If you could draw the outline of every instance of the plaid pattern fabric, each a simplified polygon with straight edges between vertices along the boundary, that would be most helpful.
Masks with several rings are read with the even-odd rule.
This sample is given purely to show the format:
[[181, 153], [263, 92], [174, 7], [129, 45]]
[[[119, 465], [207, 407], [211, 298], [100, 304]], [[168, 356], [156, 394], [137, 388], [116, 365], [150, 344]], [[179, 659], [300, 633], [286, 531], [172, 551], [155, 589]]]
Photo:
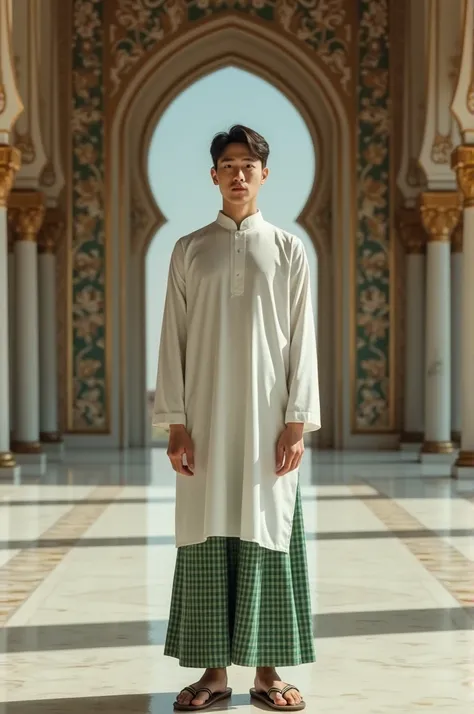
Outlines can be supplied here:
[[182, 547], [178, 549], [165, 654], [178, 659], [181, 666], [196, 668], [229, 667], [232, 663], [243, 666], [291, 666], [315, 661], [304, 527], [300, 492], [298, 488], [289, 554], [262, 548], [258, 544], [242, 541], [237, 538], [213, 537], [200, 544]]

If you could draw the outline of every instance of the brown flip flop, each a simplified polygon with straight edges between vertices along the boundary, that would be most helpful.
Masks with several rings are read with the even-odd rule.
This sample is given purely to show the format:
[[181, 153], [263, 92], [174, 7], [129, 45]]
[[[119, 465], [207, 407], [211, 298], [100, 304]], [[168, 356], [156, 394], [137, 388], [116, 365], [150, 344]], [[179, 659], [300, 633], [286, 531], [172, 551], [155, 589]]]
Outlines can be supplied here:
[[230, 698], [232, 694], [232, 689], [228, 688], [222, 692], [212, 692], [208, 687], [201, 687], [197, 689], [191, 686], [187, 686], [181, 690], [180, 694], [183, 692], [188, 692], [193, 695], [194, 699], [200, 692], [206, 692], [210, 695], [208, 700], [201, 705], [194, 705], [190, 704], [186, 705], [175, 701], [174, 705], [174, 709], [178, 711], [201, 711], [209, 708], [219, 701]]
[[280, 693], [283, 697], [285, 693], [291, 690], [299, 691], [294, 685], [288, 685], [281, 689], [274, 687], [270, 688], [267, 692], [259, 692], [253, 688], [250, 691], [251, 697], [260, 701], [272, 709], [286, 712], [301, 711], [305, 709], [306, 704], [303, 700], [299, 704], [291, 705], [288, 703], [284, 706], [277, 705], [270, 696], [271, 693]]

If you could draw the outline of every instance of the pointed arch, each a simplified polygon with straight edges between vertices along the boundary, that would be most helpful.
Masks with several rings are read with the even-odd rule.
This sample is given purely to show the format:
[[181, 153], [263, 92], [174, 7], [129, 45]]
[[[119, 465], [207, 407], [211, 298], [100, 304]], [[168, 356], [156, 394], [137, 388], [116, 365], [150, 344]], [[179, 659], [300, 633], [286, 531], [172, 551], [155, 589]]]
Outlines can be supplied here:
[[318, 303], [321, 307], [318, 328], [322, 407], [326, 422], [318, 436], [322, 446], [342, 446], [349, 419], [348, 372], [342, 356], [349, 343], [349, 325], [342, 320], [344, 302], [349, 308], [350, 239], [354, 235], [352, 177], [354, 170], [353, 134], [344, 104], [326, 74], [294, 43], [289, 43], [277, 32], [240, 16], [217, 17], [162, 48], [158, 46], [125, 89], [115, 112], [108, 150], [109, 194], [107, 203], [109, 234], [106, 238], [117, 245], [110, 255], [118, 256], [111, 294], [118, 297], [113, 304], [114, 344], [120, 355], [119, 368], [113, 371], [115, 406], [120, 424], [120, 442], [123, 447], [144, 445], [146, 432], [145, 322], [144, 270], [147, 245], [166, 220], [154, 198], [148, 181], [147, 158], [153, 132], [163, 112], [182, 91], [204, 76], [227, 65], [249, 71], [277, 87], [296, 107], [304, 119], [313, 140], [317, 167], [314, 184], [307, 201], [297, 220], [311, 238], [318, 253]]

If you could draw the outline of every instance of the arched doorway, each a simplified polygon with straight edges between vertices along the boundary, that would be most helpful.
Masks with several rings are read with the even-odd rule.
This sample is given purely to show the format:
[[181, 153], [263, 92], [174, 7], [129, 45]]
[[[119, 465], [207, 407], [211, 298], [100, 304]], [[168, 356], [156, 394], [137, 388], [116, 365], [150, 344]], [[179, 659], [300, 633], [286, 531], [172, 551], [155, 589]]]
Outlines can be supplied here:
[[315, 182], [315, 161], [313, 141], [301, 115], [281, 92], [264, 80], [246, 71], [232, 67], [218, 70], [201, 79], [178, 96], [161, 117], [151, 139], [148, 169], [150, 187], [156, 201], [167, 220], [149, 243], [146, 258], [146, 371], [150, 442], [162, 443], [168, 435], [151, 428], [151, 410], [153, 402], [158, 351], [169, 261], [174, 244], [178, 238], [213, 220], [220, 206], [220, 193], [212, 184], [209, 175], [210, 160], [209, 149], [210, 140], [217, 131], [227, 128], [237, 121], [253, 127], [265, 135], [270, 144], [270, 180], [260, 194], [259, 205], [267, 220], [301, 237], [305, 245], [311, 271], [313, 307], [317, 317], [317, 243], [296, 221], [306, 203]]
[[326, 418], [319, 436], [321, 446], [342, 446], [350, 428], [349, 363], [343, 356], [349, 354], [350, 326], [342, 317], [344, 308], [349, 313], [350, 242], [354, 234], [352, 177], [354, 173], [353, 135], [342, 102], [325, 73], [295, 46], [288, 45], [279, 34], [242, 17], [222, 17], [207, 23], [205, 31], [192, 33], [152, 55], [128, 85], [115, 112], [110, 144], [110, 240], [114, 242], [115, 266], [112, 294], [118, 296], [112, 307], [120, 366], [112, 375], [116, 398], [114, 406], [120, 426], [119, 440], [123, 447], [145, 445], [147, 432], [144, 270], [147, 245], [165, 220], [153, 197], [147, 178], [147, 160], [151, 138], [162, 114], [175, 98], [198, 79], [219, 68], [232, 66], [247, 70], [275, 85], [300, 112], [311, 134], [320, 174], [297, 221], [317, 244], [319, 260], [318, 304], [323, 305], [318, 328], [322, 408]]

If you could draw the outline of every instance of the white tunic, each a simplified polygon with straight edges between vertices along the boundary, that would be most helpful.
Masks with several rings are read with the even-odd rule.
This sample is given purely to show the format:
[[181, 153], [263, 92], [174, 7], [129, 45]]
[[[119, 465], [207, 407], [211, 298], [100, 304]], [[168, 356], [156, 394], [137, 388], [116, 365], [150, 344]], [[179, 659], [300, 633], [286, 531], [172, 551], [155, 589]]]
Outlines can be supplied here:
[[176, 547], [203, 542], [210, 536], [237, 537], [273, 550], [288, 552], [293, 520], [298, 476], [297, 470], [282, 477], [276, 477], [276, 443], [287, 422], [303, 422], [305, 432], [320, 429], [320, 412], [315, 327], [310, 291], [309, 267], [303, 243], [300, 239], [267, 223], [259, 212], [243, 221], [239, 229], [232, 219], [219, 212], [216, 222], [179, 240], [174, 247], [170, 265], [161, 337], [153, 425], [168, 429], [171, 424], [185, 424], [195, 445], [195, 469], [193, 477], [177, 474]]

